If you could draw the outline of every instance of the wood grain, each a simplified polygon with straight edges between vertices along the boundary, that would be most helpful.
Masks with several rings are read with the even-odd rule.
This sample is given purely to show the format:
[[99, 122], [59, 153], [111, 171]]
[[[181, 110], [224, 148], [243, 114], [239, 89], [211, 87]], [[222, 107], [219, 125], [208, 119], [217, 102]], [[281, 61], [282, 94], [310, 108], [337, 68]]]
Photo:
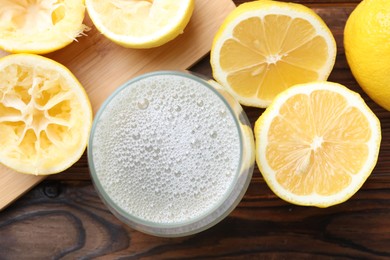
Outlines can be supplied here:
[[[319, 1], [322, 5], [312, 4], [318, 1], [295, 1], [310, 5], [327, 23], [335, 37], [338, 46], [337, 61], [329, 80], [341, 83], [360, 93], [367, 103], [381, 120], [383, 138], [377, 166], [363, 187], [347, 202], [333, 207], [322, 209], [311, 207], [302, 207], [289, 204], [276, 197], [264, 182], [257, 167], [248, 190], [238, 207], [223, 221], [206, 231], [189, 237], [171, 239], [154, 237], [140, 233], [121, 223], [109, 212], [96, 193], [90, 181], [86, 156], [68, 171], [50, 177], [0, 213], [0, 259], [246, 259], [390, 259], [390, 113], [378, 106], [364, 94], [352, 76], [345, 58], [342, 44], [344, 27], [346, 20], [358, 1]], [[211, 77], [211, 71], [208, 55], [190, 69]], [[262, 109], [244, 107], [252, 125], [262, 113]], [[245, 2], [237, 0], [236, 4]]]
[[4, 212], [0, 217], [0, 256], [5, 259], [41, 259], [89, 259], [101, 257], [101, 259], [233, 259], [286, 258], [323, 259], [336, 258], [385, 259], [390, 257], [390, 229], [388, 222], [390, 215], [389, 205], [390, 193], [388, 189], [377, 190], [366, 187], [346, 203], [325, 209], [301, 207], [292, 205], [282, 201], [270, 193], [264, 183], [253, 180], [246, 195], [235, 211], [227, 218], [212, 228], [199, 234], [187, 237], [171, 239], [154, 237], [135, 231], [118, 221], [107, 209], [97, 195], [93, 187], [87, 182], [68, 182], [45, 181]]

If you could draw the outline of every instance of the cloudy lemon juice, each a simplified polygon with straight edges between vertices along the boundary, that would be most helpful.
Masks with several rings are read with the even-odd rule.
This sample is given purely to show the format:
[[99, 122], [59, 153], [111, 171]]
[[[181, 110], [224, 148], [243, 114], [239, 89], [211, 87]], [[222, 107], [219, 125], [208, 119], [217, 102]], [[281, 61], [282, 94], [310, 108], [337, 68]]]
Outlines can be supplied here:
[[102, 198], [115, 215], [132, 227], [150, 234], [161, 236], [179, 236], [195, 233], [205, 229], [218, 222], [233, 210], [245, 192], [253, 171], [253, 139], [250, 126], [243, 111], [236, 101], [221, 89], [214, 87], [199, 77], [187, 73], [177, 72], [156, 72], [143, 75], [127, 83], [110, 96], [96, 115], [88, 149], [88, 157], [93, 181]]

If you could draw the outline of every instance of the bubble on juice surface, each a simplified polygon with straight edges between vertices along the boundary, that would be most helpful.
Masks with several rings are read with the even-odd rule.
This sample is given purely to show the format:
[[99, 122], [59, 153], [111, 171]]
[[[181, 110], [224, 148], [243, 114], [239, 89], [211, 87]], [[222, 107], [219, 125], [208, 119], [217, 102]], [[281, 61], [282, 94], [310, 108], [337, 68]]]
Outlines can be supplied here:
[[139, 109], [144, 110], [148, 108], [149, 104], [149, 100], [146, 98], [142, 98], [137, 101], [137, 105]]
[[[230, 191], [235, 180], [240, 162], [240, 139], [235, 120], [220, 97], [199, 82], [175, 75], [160, 75], [136, 81], [131, 87], [123, 89], [106, 107], [96, 127], [93, 137], [93, 159], [96, 175], [102, 187], [119, 208], [136, 217], [147, 221], [170, 224], [194, 220], [206, 214], [221, 203]], [[120, 124], [112, 124], [120, 118]]]

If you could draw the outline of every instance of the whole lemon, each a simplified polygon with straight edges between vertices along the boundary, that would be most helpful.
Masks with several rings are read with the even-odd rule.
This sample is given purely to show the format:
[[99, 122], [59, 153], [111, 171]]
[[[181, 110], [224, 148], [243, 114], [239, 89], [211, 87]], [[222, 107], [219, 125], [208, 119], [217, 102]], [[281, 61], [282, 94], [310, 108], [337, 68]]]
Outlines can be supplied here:
[[390, 17], [390, 0], [363, 0], [354, 10], [348, 18], [344, 31], [344, 45], [347, 61], [355, 78], [361, 87], [377, 104], [390, 111]]

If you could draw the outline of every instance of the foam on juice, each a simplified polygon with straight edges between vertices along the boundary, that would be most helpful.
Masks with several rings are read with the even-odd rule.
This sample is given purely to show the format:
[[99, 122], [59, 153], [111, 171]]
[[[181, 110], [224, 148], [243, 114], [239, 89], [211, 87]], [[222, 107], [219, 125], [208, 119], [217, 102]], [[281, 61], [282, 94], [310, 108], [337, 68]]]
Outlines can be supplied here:
[[221, 98], [199, 82], [176, 75], [158, 75], [133, 82], [131, 87], [125, 88], [108, 103], [97, 123], [94, 135], [92, 152], [95, 171], [101, 185], [113, 202], [124, 211], [133, 216], [144, 221], [166, 224], [175, 224], [192, 221], [205, 215], [222, 203], [234, 184], [240, 164], [240, 153], [241, 143], [236, 121]]

